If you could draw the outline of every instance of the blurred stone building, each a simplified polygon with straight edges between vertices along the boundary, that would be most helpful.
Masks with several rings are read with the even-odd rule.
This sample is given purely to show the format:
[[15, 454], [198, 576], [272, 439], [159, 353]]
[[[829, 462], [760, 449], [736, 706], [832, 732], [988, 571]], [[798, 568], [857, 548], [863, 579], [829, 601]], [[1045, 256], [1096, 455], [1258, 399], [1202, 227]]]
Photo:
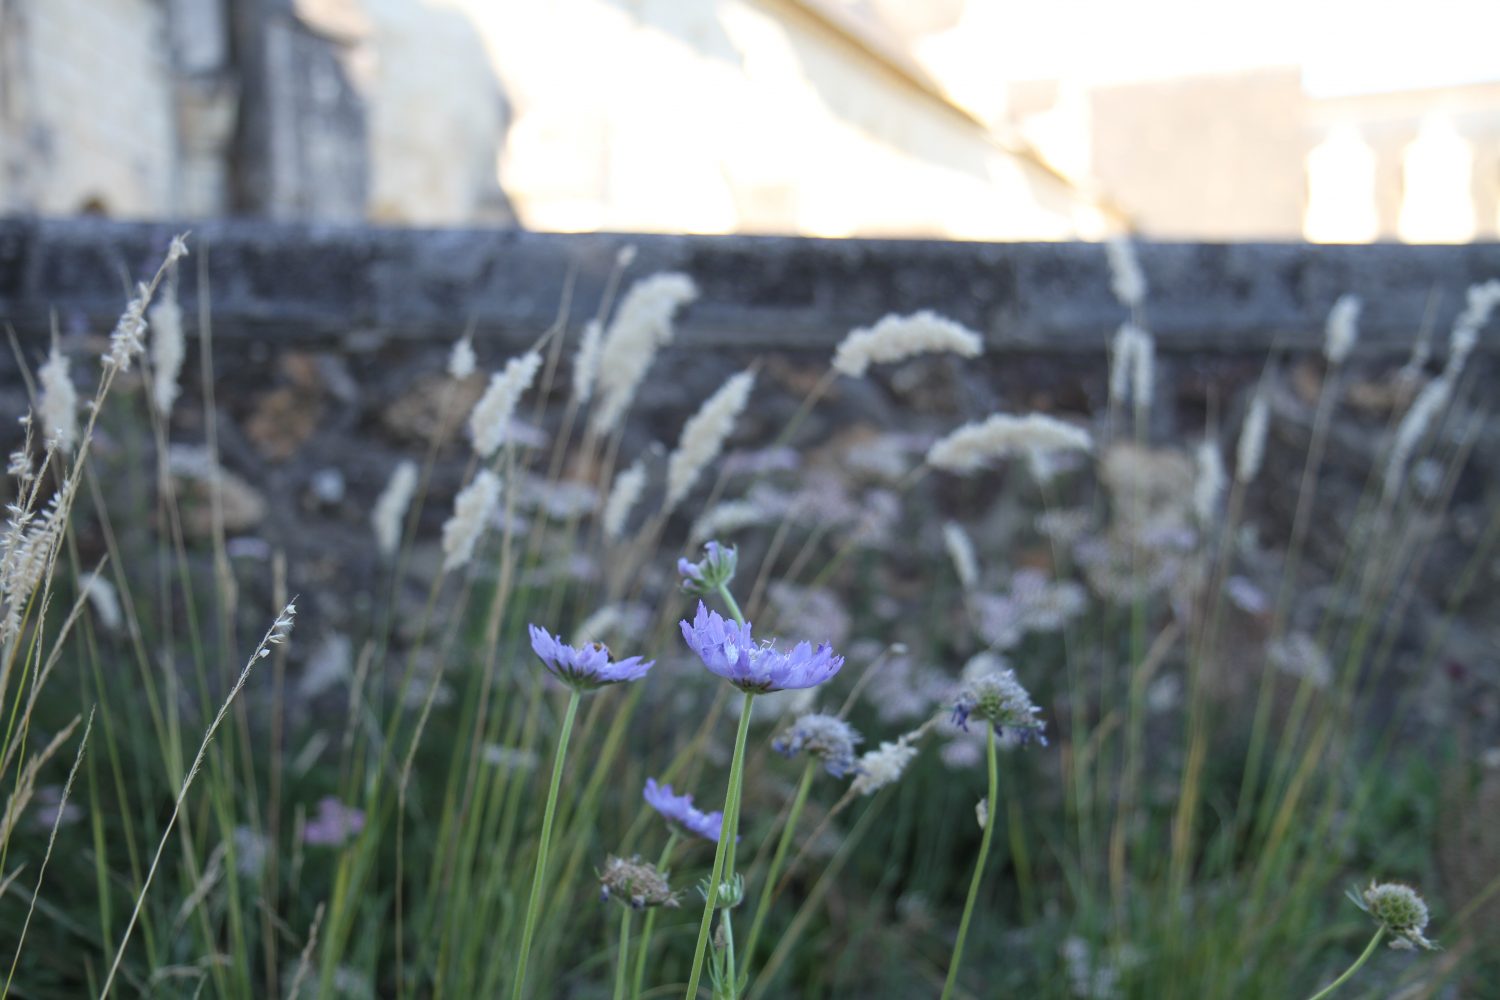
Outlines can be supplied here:
[[[1124, 227], [1162, 238], [1458, 241], [1495, 236], [1500, 218], [1500, 63], [1487, 78], [1437, 86], [1418, 78], [1379, 88], [1310, 87], [1316, 66], [1276, 44], [1176, 61], [1114, 41], [1132, 59], [1109, 71], [1077, 71], [1047, 47], [1105, 62], [1083, 43], [1108, 44], [1114, 7], [1041, 8], [1008, 0], [356, 0], [0, 0], [0, 211], [135, 217], [240, 214], [267, 218], [428, 225], [517, 223], [532, 228], [1003, 239], [1093, 238]], [[1235, 37], [1236, 25], [1204, 20], [1191, 30]], [[1144, 12], [1175, 0], [1140, 0]]]

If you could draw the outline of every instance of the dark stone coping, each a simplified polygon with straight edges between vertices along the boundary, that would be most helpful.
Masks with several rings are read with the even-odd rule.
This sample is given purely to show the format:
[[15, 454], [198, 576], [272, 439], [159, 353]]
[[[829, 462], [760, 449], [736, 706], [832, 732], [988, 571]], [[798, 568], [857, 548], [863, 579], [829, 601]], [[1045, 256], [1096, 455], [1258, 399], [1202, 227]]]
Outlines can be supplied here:
[[[619, 247], [635, 243], [639, 253], [628, 277], [680, 269], [699, 283], [702, 297], [681, 316], [678, 346], [828, 351], [848, 330], [892, 313], [931, 308], [983, 332], [992, 352], [1098, 352], [1126, 314], [1111, 293], [1105, 253], [1099, 244], [962, 242], [774, 237], [535, 233], [513, 230], [429, 230], [217, 220], [174, 223], [0, 218], [0, 318], [29, 342], [46, 335], [55, 308], [65, 331], [78, 326], [107, 330], [123, 306], [125, 286], [154, 270], [172, 234], [188, 230], [196, 256], [185, 263], [181, 286], [184, 302], [193, 302], [200, 262], [207, 261], [215, 336], [290, 344], [363, 335], [378, 338], [452, 338], [471, 321], [487, 337], [524, 344], [554, 321], [570, 270], [576, 277], [572, 316], [592, 315]], [[1457, 246], [1144, 243], [1138, 249], [1150, 286], [1145, 319], [1163, 353], [1320, 350], [1327, 310], [1344, 291], [1364, 297], [1360, 349], [1366, 355], [1406, 353], [1423, 324], [1432, 327], [1439, 356], [1469, 284], [1500, 276], [1500, 243]], [[1481, 349], [1496, 351], [1500, 337], [1488, 336]]]

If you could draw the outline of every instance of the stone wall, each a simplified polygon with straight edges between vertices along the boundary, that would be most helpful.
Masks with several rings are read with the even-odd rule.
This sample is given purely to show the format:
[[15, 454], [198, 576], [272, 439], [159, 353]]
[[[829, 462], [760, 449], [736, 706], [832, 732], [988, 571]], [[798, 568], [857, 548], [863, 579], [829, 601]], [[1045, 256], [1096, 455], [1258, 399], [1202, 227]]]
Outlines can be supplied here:
[[[701, 288], [637, 398], [620, 455], [632, 458], [676, 441], [686, 417], [733, 372], [758, 361], [759, 385], [735, 444], [761, 446], [778, 436], [848, 330], [891, 313], [934, 307], [984, 333], [987, 351], [972, 363], [937, 356], [836, 383], [802, 428], [798, 445], [835, 463], [854, 442], [898, 435], [928, 436], [999, 410], [1094, 418], [1106, 410], [1106, 341], [1125, 313], [1111, 297], [1104, 254], [1097, 245], [996, 245], [731, 237], [552, 236], [508, 231], [419, 231], [220, 222], [196, 226], [178, 290], [194, 336], [204, 273], [212, 296], [214, 397], [232, 532], [244, 551], [296, 551], [293, 589], [335, 595], [379, 574], [370, 545], [369, 507], [400, 459], [423, 457], [447, 405], [464, 414], [483, 387], [482, 373], [455, 388], [444, 372], [450, 345], [472, 324], [482, 372], [497, 369], [555, 322], [570, 275], [573, 289], [554, 395], [526, 418], [542, 438], [558, 433], [578, 329], [593, 314], [620, 246], [639, 246], [631, 278], [663, 270], [685, 270]], [[1415, 247], [1144, 245], [1139, 252], [1152, 287], [1146, 313], [1160, 349], [1152, 439], [1180, 447], [1211, 433], [1230, 455], [1246, 404], [1273, 350], [1271, 442], [1254, 499], [1271, 539], [1286, 537], [1324, 368], [1320, 352], [1327, 308], [1345, 290], [1366, 297], [1360, 345], [1343, 387], [1319, 510], [1352, 512], [1414, 390], [1394, 379], [1421, 328], [1433, 330], [1433, 367], [1445, 353], [1447, 329], [1470, 283], [1500, 274], [1500, 246]], [[38, 364], [48, 349], [54, 308], [76, 378], [87, 382], [123, 303], [122, 278], [145, 276], [182, 225], [0, 221], [0, 323], [16, 331], [25, 361]], [[1500, 425], [1485, 416], [1500, 336], [1486, 332], [1455, 418], [1440, 429], [1439, 453], [1473, 443], [1473, 457], [1430, 551], [1433, 589], [1413, 599], [1438, 602], [1500, 501]], [[431, 548], [468, 464], [468, 451], [451, 419], [447, 444], [439, 452], [420, 532]], [[170, 438], [188, 447], [203, 440], [206, 412], [194, 339]], [[11, 352], [0, 352], [0, 414], [24, 413], [28, 394]], [[1313, 541], [1318, 561], [1334, 560], [1353, 523], [1342, 515], [1322, 521]], [[112, 432], [97, 454], [108, 464], [133, 455]], [[20, 428], [0, 422], [0, 448], [13, 448]]]

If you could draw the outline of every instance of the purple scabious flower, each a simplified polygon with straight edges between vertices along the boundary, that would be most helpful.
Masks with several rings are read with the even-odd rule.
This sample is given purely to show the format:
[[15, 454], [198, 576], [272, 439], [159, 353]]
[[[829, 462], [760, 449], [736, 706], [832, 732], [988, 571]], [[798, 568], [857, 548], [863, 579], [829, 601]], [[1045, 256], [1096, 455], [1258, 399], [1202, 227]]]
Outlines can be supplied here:
[[786, 757], [791, 757], [804, 750], [821, 759], [826, 772], [833, 777], [840, 778], [857, 769], [854, 747], [864, 739], [845, 721], [835, 716], [820, 713], [804, 714], [772, 742], [772, 748]]
[[647, 778], [643, 795], [646, 802], [669, 822], [688, 832], [714, 842], [719, 840], [724, 814], [720, 811], [705, 813], [693, 806], [693, 796], [689, 794], [675, 795], [671, 785], [658, 785], [654, 778]]
[[365, 824], [365, 816], [362, 810], [345, 805], [336, 798], [330, 796], [319, 800], [316, 818], [309, 820], [303, 829], [303, 841], [310, 845], [340, 847], [362, 831]]
[[1022, 745], [1035, 740], [1044, 746], [1048, 744], [1044, 734], [1045, 722], [1037, 717], [1040, 711], [1010, 668], [982, 676], [969, 684], [960, 693], [953, 709], [952, 722], [968, 732], [968, 721], [972, 718], [989, 723], [997, 736], [1011, 739]]
[[577, 648], [565, 643], [559, 638], [533, 624], [529, 628], [532, 648], [548, 671], [561, 682], [580, 692], [586, 692], [610, 684], [636, 680], [644, 677], [655, 661], [644, 660], [638, 656], [618, 661], [612, 660], [610, 652], [602, 643], [589, 643]]
[[726, 679], [746, 693], [765, 693], [783, 690], [810, 688], [825, 682], [837, 674], [845, 659], [833, 653], [831, 646], [825, 643], [815, 649], [806, 641], [799, 643], [788, 652], [776, 651], [773, 642], [755, 643], [750, 622], [740, 625], [710, 610], [700, 601], [693, 622], [680, 621], [681, 631], [686, 642], [699, 656], [710, 671]]

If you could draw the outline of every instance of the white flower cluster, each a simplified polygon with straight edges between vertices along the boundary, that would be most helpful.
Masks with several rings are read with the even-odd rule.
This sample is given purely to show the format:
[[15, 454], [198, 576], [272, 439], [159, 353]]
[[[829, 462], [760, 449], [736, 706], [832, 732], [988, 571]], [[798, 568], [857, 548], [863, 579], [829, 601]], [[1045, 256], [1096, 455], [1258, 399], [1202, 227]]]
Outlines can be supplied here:
[[599, 347], [597, 370], [597, 388], [601, 398], [591, 420], [595, 433], [609, 432], [618, 425], [659, 349], [670, 341], [673, 335], [672, 321], [678, 309], [697, 297], [697, 288], [689, 277], [677, 273], [663, 273], [643, 279], [632, 286], [625, 296]]
[[699, 409], [685, 424], [677, 448], [671, 455], [668, 462], [665, 510], [672, 511], [685, 498], [707, 466], [719, 455], [725, 441], [733, 431], [736, 420], [747, 404], [755, 381], [754, 372], [746, 371], [730, 377]]
[[477, 359], [470, 335], [466, 335], [455, 343], [450, 355], [448, 366], [448, 372], [451, 377], [457, 380], [464, 380], [475, 372], [477, 364]]
[[622, 538], [631, 513], [639, 501], [647, 481], [647, 473], [645, 457], [637, 459], [628, 469], [617, 475], [603, 509], [602, 524], [605, 537], [612, 542]]
[[1324, 354], [1330, 364], [1339, 365], [1346, 360], [1356, 343], [1358, 334], [1358, 321], [1362, 305], [1361, 301], [1356, 295], [1346, 294], [1338, 299], [1328, 314]]
[[1022, 417], [996, 413], [984, 421], [963, 425], [934, 444], [928, 451], [927, 462], [934, 467], [957, 473], [973, 472], [1003, 458], [1033, 450], [1092, 450], [1092, 438], [1087, 430], [1041, 414], [1033, 414]]
[[1111, 276], [1111, 289], [1122, 304], [1132, 308], [1139, 308], [1143, 303], [1147, 293], [1147, 283], [1132, 241], [1125, 237], [1115, 237], [1104, 242]]
[[1269, 410], [1265, 395], [1262, 390], [1253, 397], [1243, 423], [1238, 443], [1235, 478], [1238, 482], [1245, 484], [1253, 481], [1258, 474], [1263, 460], [1269, 420]]
[[499, 477], [485, 468], [456, 496], [453, 514], [443, 526], [442, 545], [444, 556], [443, 571], [450, 571], [461, 567], [469, 562], [479, 541], [496, 512], [500, 500], [501, 486]]
[[65, 452], [71, 452], [78, 440], [78, 396], [69, 373], [70, 361], [54, 344], [47, 360], [37, 371], [41, 392], [37, 410], [47, 442]]
[[493, 375], [486, 391], [475, 405], [470, 417], [469, 428], [475, 452], [482, 458], [490, 458], [506, 439], [514, 412], [521, 398], [530, 387], [542, 365], [542, 356], [534, 350], [508, 362], [502, 371]]
[[401, 538], [405, 519], [418, 483], [418, 470], [415, 462], [408, 459], [399, 463], [373, 506], [371, 518], [378, 551], [383, 557], [389, 558], [395, 554]]
[[965, 590], [969, 590], [977, 585], [980, 573], [977, 556], [972, 542], [968, 535], [960, 525], [950, 521], [943, 525], [944, 543], [960, 582]]
[[1113, 341], [1109, 388], [1110, 399], [1117, 403], [1123, 403], [1127, 398], [1132, 400], [1138, 412], [1143, 412], [1150, 407], [1154, 393], [1154, 340], [1151, 334], [1134, 323], [1127, 321], [1121, 325]]
[[857, 774], [850, 786], [852, 793], [868, 796], [899, 780], [907, 767], [917, 755], [917, 748], [908, 744], [904, 737], [894, 742], [883, 741], [878, 749], [869, 751], [861, 756], [856, 764]]
[[853, 377], [863, 376], [871, 364], [897, 362], [921, 353], [948, 352], [967, 358], [976, 357], [982, 350], [983, 342], [978, 334], [928, 309], [906, 316], [888, 315], [869, 328], [858, 328], [847, 335], [837, 348], [832, 364], [833, 368], [843, 374]]
[[152, 400], [158, 412], [165, 417], [169, 415], [180, 391], [178, 383], [186, 352], [182, 312], [173, 287], [169, 282], [165, 296], [148, 311], [151, 336]]

